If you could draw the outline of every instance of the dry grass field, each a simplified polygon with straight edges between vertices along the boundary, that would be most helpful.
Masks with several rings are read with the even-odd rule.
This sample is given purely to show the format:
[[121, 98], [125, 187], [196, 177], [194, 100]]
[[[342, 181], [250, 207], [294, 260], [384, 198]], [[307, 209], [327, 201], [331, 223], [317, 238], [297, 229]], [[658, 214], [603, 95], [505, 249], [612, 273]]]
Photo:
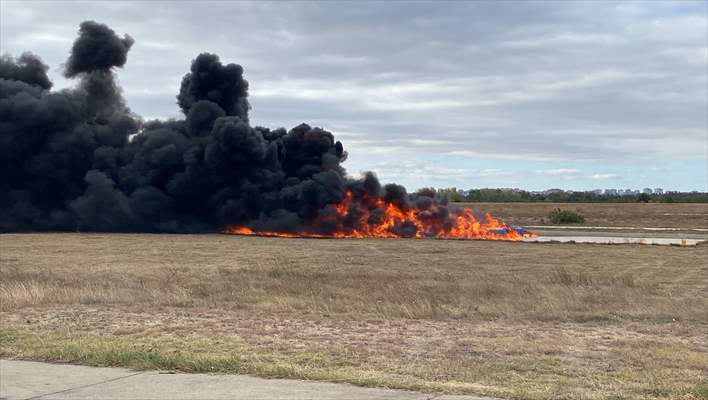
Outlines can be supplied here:
[[488, 212], [510, 224], [523, 225], [552, 225], [549, 220], [548, 215], [555, 208], [577, 210], [585, 216], [586, 220], [581, 226], [635, 227], [670, 228], [699, 228], [708, 229], [708, 204], [670, 203], [455, 203], [470, 207], [476, 211]]
[[240, 373], [271, 377], [302, 378], [445, 393], [472, 393], [519, 399], [611, 399], [708, 398], [708, 341], [707, 336], [708, 247], [621, 246], [398, 239], [329, 240], [263, 238], [222, 235], [24, 234], [0, 236], [0, 356], [7, 357], [186, 371]]

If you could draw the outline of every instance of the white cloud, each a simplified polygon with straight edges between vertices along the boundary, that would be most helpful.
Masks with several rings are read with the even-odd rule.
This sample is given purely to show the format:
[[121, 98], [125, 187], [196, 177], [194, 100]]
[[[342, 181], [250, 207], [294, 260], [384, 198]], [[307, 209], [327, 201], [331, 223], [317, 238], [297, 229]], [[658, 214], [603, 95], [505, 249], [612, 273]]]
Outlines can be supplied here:
[[606, 173], [604, 174], [593, 174], [590, 178], [597, 180], [603, 180], [618, 179], [620, 176], [616, 174], [610, 173]]
[[580, 173], [581, 172], [577, 169], [567, 168], [560, 168], [556, 169], [550, 169], [540, 170], [536, 172], [543, 174], [556, 175], [576, 175]]

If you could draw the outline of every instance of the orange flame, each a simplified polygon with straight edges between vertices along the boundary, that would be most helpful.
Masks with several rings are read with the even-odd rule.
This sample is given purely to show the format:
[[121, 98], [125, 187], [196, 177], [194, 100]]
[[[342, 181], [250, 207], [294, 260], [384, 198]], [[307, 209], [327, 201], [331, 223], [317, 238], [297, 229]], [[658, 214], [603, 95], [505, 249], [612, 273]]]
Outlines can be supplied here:
[[[434, 203], [427, 210], [405, 209], [395, 204], [379, 198], [375, 200], [366, 199], [354, 201], [352, 192], [347, 192], [343, 201], [325, 208], [326, 212], [317, 217], [310, 226], [301, 231], [289, 232], [254, 230], [245, 226], [230, 226], [225, 228], [224, 233], [241, 235], [298, 238], [381, 238], [412, 237], [421, 238], [428, 237], [452, 239], [516, 240], [535, 235], [529, 232], [522, 233], [487, 214], [479, 221], [471, 209], [450, 210], [450, 215], [444, 219], [440, 217], [440, 207]], [[318, 233], [324, 231], [329, 233]]]

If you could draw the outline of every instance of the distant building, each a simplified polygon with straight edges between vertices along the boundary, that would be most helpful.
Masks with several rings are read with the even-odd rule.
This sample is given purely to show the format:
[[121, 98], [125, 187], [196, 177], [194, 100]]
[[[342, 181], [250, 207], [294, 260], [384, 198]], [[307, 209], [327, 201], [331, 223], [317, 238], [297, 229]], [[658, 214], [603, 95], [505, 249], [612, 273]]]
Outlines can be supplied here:
[[602, 195], [603, 191], [602, 189], [595, 189], [591, 191], [593, 194], [598, 195]]
[[618, 196], [619, 194], [618, 190], [616, 189], [605, 189], [604, 192], [605, 195], [612, 196]]
[[623, 195], [626, 196], [631, 196], [640, 194], [641, 192], [640, 190], [626, 189], [623, 191]]
[[653, 190], [650, 188], [644, 188], [642, 191], [642, 193], [649, 195], [653, 194]]
[[654, 194], [659, 195], [663, 195], [663, 189], [661, 188], [655, 188], [654, 190]]

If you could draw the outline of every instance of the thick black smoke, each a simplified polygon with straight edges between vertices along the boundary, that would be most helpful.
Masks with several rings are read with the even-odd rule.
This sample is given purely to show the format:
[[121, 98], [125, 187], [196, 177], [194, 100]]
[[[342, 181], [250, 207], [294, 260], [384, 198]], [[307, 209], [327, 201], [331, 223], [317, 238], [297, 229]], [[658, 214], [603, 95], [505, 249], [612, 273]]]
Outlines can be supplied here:
[[114, 68], [123, 66], [134, 40], [128, 36], [121, 38], [105, 25], [89, 21], [82, 23], [66, 65], [65, 76], [80, 79], [74, 90], [51, 91], [46, 67], [37, 56], [27, 53], [16, 59], [4, 55], [0, 60], [0, 231], [70, 230], [99, 231], [183, 232], [217, 231], [228, 225], [246, 224], [272, 230], [295, 230], [316, 218], [325, 219], [333, 204], [342, 201], [347, 191], [352, 192], [356, 199], [377, 199], [382, 197], [403, 207], [430, 207], [424, 199], [412, 206], [404, 188], [396, 185], [381, 186], [372, 173], [359, 180], [349, 179], [341, 165], [347, 155], [341, 143], [328, 131], [302, 124], [290, 130], [249, 126], [248, 84], [239, 65], [222, 63], [215, 54], [200, 54], [192, 63], [190, 72], [183, 78], [177, 101], [185, 116], [184, 120], [142, 121], [127, 108], [114, 79]]
[[71, 50], [71, 54], [67, 62], [65, 74], [68, 77], [73, 77], [80, 73], [102, 70], [106, 71], [115, 66], [121, 67], [127, 62], [127, 53], [135, 41], [128, 35], [121, 39], [113, 31], [105, 25], [97, 23], [93, 21], [85, 21], [80, 26], [79, 33], [79, 37], [74, 43]]

